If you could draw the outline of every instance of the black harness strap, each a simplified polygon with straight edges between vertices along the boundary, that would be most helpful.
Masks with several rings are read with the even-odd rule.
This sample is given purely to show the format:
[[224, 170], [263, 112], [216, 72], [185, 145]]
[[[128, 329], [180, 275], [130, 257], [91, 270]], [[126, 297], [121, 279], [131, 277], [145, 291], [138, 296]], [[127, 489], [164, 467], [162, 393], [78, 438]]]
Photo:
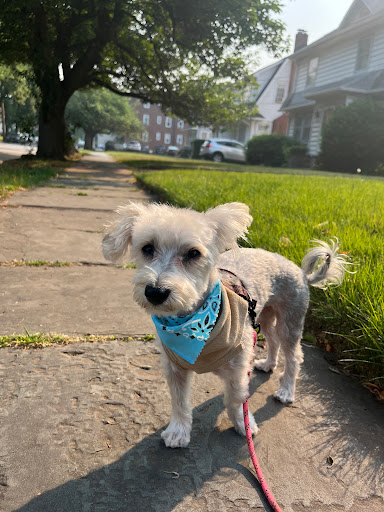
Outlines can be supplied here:
[[221, 281], [226, 287], [234, 292], [248, 302], [248, 312], [250, 319], [252, 327], [255, 331], [260, 332], [260, 325], [256, 321], [256, 312], [255, 310], [257, 302], [252, 298], [248, 290], [240, 279], [232, 272], [226, 269], [221, 269], [219, 269], [221, 276]]

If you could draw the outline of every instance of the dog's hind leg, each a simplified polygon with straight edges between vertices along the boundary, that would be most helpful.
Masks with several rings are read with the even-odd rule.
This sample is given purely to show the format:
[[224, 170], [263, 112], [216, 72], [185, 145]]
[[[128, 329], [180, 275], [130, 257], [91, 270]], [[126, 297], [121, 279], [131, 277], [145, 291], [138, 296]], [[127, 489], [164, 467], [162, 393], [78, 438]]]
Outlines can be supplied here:
[[304, 318], [301, 319], [294, 321], [294, 319], [285, 319], [284, 323], [280, 324], [278, 319], [277, 328], [277, 333], [280, 338], [281, 345], [285, 358], [285, 368], [280, 377], [280, 389], [273, 395], [283, 403], [294, 402], [296, 381], [300, 368], [300, 366], [303, 361], [303, 355], [300, 343], [303, 329]]
[[276, 332], [276, 316], [271, 307], [266, 307], [260, 315], [258, 320], [261, 326], [261, 332], [266, 338], [268, 353], [267, 358], [255, 360], [253, 364], [256, 369], [268, 372], [276, 367], [278, 360], [280, 346], [280, 342]]
[[189, 401], [191, 379], [192, 373], [177, 367], [163, 354], [163, 364], [171, 395], [171, 402], [172, 410], [170, 423], [167, 428], [161, 435], [167, 447], [176, 448], [183, 448], [187, 447], [190, 441], [190, 436], [192, 425], [192, 412]]

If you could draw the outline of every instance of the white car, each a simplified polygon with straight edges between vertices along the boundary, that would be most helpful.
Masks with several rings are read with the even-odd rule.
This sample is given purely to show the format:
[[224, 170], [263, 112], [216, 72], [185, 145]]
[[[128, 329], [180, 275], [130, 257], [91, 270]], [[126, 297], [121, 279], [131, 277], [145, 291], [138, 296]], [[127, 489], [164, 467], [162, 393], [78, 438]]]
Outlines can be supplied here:
[[126, 146], [126, 149], [129, 151], [141, 151], [141, 146], [140, 142], [136, 141], [129, 141]]

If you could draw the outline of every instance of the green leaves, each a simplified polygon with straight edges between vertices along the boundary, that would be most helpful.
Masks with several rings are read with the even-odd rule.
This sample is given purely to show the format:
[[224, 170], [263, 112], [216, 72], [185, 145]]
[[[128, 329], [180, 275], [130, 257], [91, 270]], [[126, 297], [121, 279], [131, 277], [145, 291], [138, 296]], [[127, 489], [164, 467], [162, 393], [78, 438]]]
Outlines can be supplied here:
[[[247, 49], [262, 46], [277, 56], [288, 46], [283, 35], [284, 25], [277, 19], [282, 3], [278, 0], [196, 0], [192, 2], [180, 0], [70, 0], [59, 2], [52, 0], [21, 0], [17, 2], [4, 2], [0, 11], [0, 61], [31, 64], [33, 79], [40, 92], [40, 134], [45, 140], [39, 142], [39, 155], [54, 156], [62, 151], [64, 144], [48, 139], [57, 126], [61, 126], [64, 107], [74, 92], [89, 86], [102, 86], [128, 96], [160, 104], [175, 115], [191, 122], [217, 127], [254, 114], [254, 106], [246, 99], [250, 84]], [[58, 137], [65, 137], [65, 130], [61, 129]], [[57, 148], [51, 151], [50, 144]]]
[[81, 128], [86, 132], [95, 133], [107, 133], [112, 132], [118, 135], [130, 135], [133, 139], [140, 132], [142, 125], [137, 119], [133, 107], [128, 98], [122, 97], [107, 90], [99, 88], [100, 89], [89, 89], [82, 91], [77, 91], [68, 102], [66, 110], [66, 119], [68, 124], [76, 128]]

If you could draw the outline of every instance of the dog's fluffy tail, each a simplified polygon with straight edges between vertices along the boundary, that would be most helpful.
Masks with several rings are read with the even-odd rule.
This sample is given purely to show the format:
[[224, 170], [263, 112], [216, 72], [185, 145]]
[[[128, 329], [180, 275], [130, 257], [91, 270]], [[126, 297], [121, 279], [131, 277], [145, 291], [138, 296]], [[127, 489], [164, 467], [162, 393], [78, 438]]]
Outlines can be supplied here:
[[324, 289], [332, 285], [336, 286], [340, 285], [343, 281], [346, 270], [345, 266], [351, 263], [346, 260], [346, 256], [338, 254], [338, 241], [331, 240], [331, 246], [325, 242], [317, 240], [313, 240], [315, 246], [308, 251], [302, 262], [302, 268], [307, 278], [308, 283], [312, 286]]

